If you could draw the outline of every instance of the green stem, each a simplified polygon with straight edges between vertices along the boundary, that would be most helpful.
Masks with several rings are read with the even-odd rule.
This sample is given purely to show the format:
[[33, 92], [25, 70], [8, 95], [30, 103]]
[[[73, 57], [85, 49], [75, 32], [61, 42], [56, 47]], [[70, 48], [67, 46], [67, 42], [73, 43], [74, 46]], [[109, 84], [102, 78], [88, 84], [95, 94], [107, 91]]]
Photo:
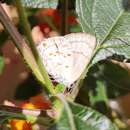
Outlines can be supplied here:
[[[46, 86], [45, 85], [45, 84], [43, 80], [44, 80], [42, 76], [41, 78], [41, 74], [39, 70], [37, 70], [37, 64], [36, 66], [35, 63], [36, 64], [34, 60], [33, 62], [34, 58], [31, 52], [30, 53], [30, 49], [24, 48], [24, 49], [23, 51], [23, 46], [27, 45], [26, 44], [26, 41], [25, 40], [17, 30], [17, 28], [15, 27], [10, 19], [4, 10], [0, 2], [0, 20], [4, 27], [7, 32], [8, 32], [12, 39], [14, 44], [15, 44], [16, 47], [19, 51], [21, 55], [27, 63], [32, 71], [33, 71], [39, 81], [41, 81], [42, 85]], [[30, 59], [31, 61], [32, 63], [30, 63]], [[31, 65], [33, 64], [34, 62], [34, 65]], [[27, 53], [25, 52], [28, 51]], [[35, 66], [36, 68], [34, 68]]]
[[54, 90], [53, 87], [54, 89], [53, 85], [43, 64], [40, 57], [39, 56], [39, 55], [35, 46], [35, 44], [32, 38], [30, 25], [29, 24], [25, 10], [22, 5], [21, 1], [20, 0], [16, 0], [15, 2], [18, 10], [19, 15], [21, 22], [20, 20], [23, 29], [24, 31], [24, 33], [27, 38], [29, 42], [29, 45], [33, 54], [37, 64], [42, 75], [45, 81], [46, 86], [48, 91], [52, 94], [54, 94]]
[[61, 35], [64, 35], [68, 33], [68, 5], [69, 1], [67, 0], [61, 0], [62, 16], [62, 17], [61, 21], [62, 19], [61, 24]]

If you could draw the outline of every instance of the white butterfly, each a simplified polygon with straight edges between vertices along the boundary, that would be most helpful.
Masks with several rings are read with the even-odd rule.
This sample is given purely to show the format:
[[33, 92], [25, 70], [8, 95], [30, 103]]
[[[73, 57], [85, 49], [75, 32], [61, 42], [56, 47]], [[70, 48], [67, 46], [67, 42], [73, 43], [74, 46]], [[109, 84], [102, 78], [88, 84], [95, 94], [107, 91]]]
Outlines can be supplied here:
[[86, 66], [89, 62], [91, 58], [96, 44], [96, 40], [95, 37], [89, 34], [83, 33], [73, 33], [63, 36], [59, 36], [46, 39], [43, 40], [37, 47], [39, 53], [45, 66], [48, 73], [57, 81], [62, 83], [66, 86], [68, 87], [76, 81], [80, 76], [84, 70]]

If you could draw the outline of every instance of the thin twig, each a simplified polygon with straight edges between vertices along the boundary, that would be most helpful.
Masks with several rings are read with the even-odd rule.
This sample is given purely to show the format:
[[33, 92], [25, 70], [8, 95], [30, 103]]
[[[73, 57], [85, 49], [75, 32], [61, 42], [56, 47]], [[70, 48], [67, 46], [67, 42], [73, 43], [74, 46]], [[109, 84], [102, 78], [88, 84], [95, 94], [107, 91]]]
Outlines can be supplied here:
[[26, 42], [24, 40], [20, 35], [17, 30], [14, 26], [11, 25], [13, 25], [6, 13], [1, 5], [1, 2], [0, 5], [0, 20], [3, 25], [8, 32], [12, 38], [14, 42], [15, 45], [21, 54], [22, 54], [22, 49], [21, 44], [22, 46], [23, 42]]
[[[19, 51], [22, 56], [24, 56], [23, 51], [22, 45], [27, 43], [26, 42], [25, 40], [17, 30], [15, 26], [13, 24], [8, 16], [4, 10], [1, 4], [1, 1], [0, 3], [0, 20], [3, 25], [7, 31], [10, 35], [12, 39], [13, 40], [15, 45]], [[37, 55], [37, 51], [35, 51], [36, 49], [34, 46], [34, 43], [33, 46], [34, 48], [31, 50], [33, 50], [32, 52], [34, 51], [34, 57], [36, 60], [37, 64], [38, 64], [40, 69], [42, 68], [45, 70], [41, 71], [41, 73], [46, 83], [46, 87], [49, 93], [53, 94], [54, 93], [53, 89], [52, 85], [53, 86], [49, 78], [47, 73], [44, 68], [43, 64], [41, 62], [38, 53]], [[25, 27], [26, 29], [26, 24]]]
[[66, 0], [61, 0], [62, 16], [61, 21], [61, 35], [64, 35], [68, 33], [68, 2], [70, 1]]
[[45, 68], [39, 55], [35, 46], [35, 44], [32, 38], [30, 25], [28, 21], [26, 13], [24, 7], [22, 5], [21, 0], [17, 0], [15, 1], [16, 5], [16, 6], [18, 10], [19, 15], [21, 24], [24, 31], [24, 33], [27, 38], [29, 42], [30, 47], [35, 59], [38, 66], [43, 77], [45, 81], [46, 86], [50, 93], [53, 94], [54, 94], [54, 92], [53, 88], [54, 88], [52, 83], [49, 77], [48, 73], [47, 73]]

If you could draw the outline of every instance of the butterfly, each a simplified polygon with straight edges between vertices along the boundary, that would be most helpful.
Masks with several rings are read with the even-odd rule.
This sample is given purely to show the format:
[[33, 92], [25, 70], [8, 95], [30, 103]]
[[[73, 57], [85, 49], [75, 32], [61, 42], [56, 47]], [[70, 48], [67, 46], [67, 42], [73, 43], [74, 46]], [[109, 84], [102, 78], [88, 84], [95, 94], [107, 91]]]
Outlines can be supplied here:
[[80, 77], [84, 70], [86, 66], [89, 62], [92, 56], [93, 52], [94, 49], [96, 45], [96, 41], [95, 37], [89, 34], [85, 33], [73, 33], [64, 36], [60, 36], [44, 39], [37, 47], [39, 54], [46, 69], [49, 74], [50, 75], [51, 75], [54, 80], [63, 84], [64, 86], [69, 87]]

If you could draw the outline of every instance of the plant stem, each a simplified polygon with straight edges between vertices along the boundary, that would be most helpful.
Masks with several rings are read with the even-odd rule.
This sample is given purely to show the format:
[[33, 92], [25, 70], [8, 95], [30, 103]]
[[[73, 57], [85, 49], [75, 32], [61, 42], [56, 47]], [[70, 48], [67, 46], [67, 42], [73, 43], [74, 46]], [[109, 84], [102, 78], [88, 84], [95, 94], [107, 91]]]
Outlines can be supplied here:
[[[13, 39], [15, 45], [19, 51], [22, 56], [24, 57], [22, 45], [25, 44], [26, 44], [26, 42], [20, 34], [15, 27], [6, 13], [3, 8], [1, 4], [1, 1], [0, 4], [0, 20], [3, 25], [8, 32], [12, 38], [12, 41]], [[46, 76], [46, 73], [43, 73], [42, 71], [43, 77], [48, 77], [45, 79], [46, 85], [46, 89], [47, 89], [49, 93], [53, 94], [54, 93], [52, 85], [50, 80], [49, 77]], [[37, 62], [38, 64], [39, 62], [39, 58]], [[49, 79], [47, 83], [47, 81], [47, 78]], [[36, 54], [35, 57], [37, 60]], [[41, 64], [38, 66], [42, 66]], [[44, 71], [46, 72], [45, 69]]]
[[21, 0], [17, 0], [15, 1], [18, 11], [19, 15], [21, 22], [20, 20], [23, 29], [24, 31], [24, 33], [27, 38], [29, 42], [29, 45], [33, 54], [37, 64], [42, 75], [45, 81], [46, 86], [50, 93], [53, 94], [54, 94], [54, 89], [52, 88], [54, 88], [52, 83], [48, 75], [48, 73], [47, 73], [45, 68], [39, 55], [35, 46], [35, 44], [32, 38], [30, 25], [29, 24], [25, 10], [23, 6], [22, 5]]
[[0, 20], [3, 25], [8, 32], [12, 38], [14, 42], [15, 45], [19, 51], [21, 55], [23, 55], [22, 51], [22, 47], [21, 46], [24, 41], [23, 39], [18, 32], [14, 26], [12, 26], [12, 24], [9, 18], [1, 5], [1, 1], [0, 3]]
[[62, 16], [62, 17], [61, 21], [62, 19], [61, 24], [61, 35], [64, 35], [68, 33], [68, 5], [69, 1], [67, 0], [61, 0]]
[[14, 44], [15, 44], [16, 47], [19, 51], [24, 60], [26, 61], [30, 68], [36, 76], [39, 81], [41, 81], [42, 85], [46, 86], [45, 85], [45, 84], [43, 80], [44, 80], [39, 70], [32, 54], [30, 51], [30, 48], [25, 48], [24, 46], [26, 45], [27, 47], [27, 44], [25, 40], [20, 34], [17, 30], [17, 28], [15, 27], [10, 19], [4, 10], [0, 2], [0, 20], [3, 25], [5, 28], [7, 32], [8, 32], [12, 39]]

